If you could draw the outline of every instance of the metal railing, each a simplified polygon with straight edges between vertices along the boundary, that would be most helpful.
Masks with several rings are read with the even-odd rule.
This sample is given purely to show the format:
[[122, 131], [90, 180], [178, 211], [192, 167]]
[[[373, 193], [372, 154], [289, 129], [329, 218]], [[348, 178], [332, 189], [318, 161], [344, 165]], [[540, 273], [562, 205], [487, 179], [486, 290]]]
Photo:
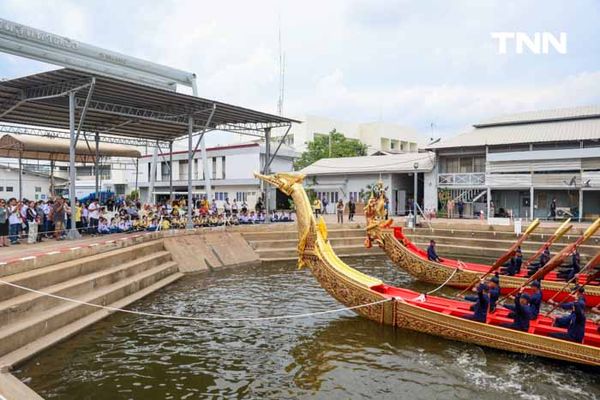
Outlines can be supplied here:
[[443, 185], [481, 185], [481, 186], [485, 185], [485, 173], [481, 172], [482, 173], [444, 173], [438, 175], [438, 184]]

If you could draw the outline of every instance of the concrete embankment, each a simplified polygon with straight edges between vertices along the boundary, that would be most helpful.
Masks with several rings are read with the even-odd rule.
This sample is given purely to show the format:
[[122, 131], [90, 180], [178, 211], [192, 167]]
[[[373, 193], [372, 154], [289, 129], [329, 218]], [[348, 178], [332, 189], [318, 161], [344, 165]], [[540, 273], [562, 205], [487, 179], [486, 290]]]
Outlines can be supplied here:
[[[190, 273], [209, 272], [214, 269], [252, 265], [263, 262], [297, 259], [297, 232], [295, 224], [280, 224], [246, 226], [212, 230], [174, 231], [136, 234], [123, 237], [104, 237], [95, 242], [89, 240], [72, 243], [71, 247], [63, 248], [30, 257], [18, 257], [0, 264], [0, 279], [13, 284], [84, 302], [122, 308]], [[46, 296], [3, 284], [0, 291], [0, 399], [40, 399], [37, 395], [9, 373], [10, 369], [41, 351], [110, 315], [111, 311]], [[426, 247], [430, 239], [436, 239], [440, 255], [466, 260], [475, 259], [491, 261], [505, 252], [517, 237], [508, 227], [489, 227], [478, 224], [442, 224], [405, 231], [418, 246]], [[384, 254], [379, 248], [364, 249], [364, 225], [353, 223], [341, 225], [329, 225], [329, 236], [334, 249], [340, 257], [358, 257]], [[523, 246], [526, 258], [546, 241], [555, 228], [544, 227], [537, 230]], [[600, 251], [600, 236], [596, 235], [580, 248], [584, 261]], [[552, 246], [553, 252], [576, 239], [583, 227], [579, 227]]]
[[0, 279], [15, 286], [0, 284], [0, 399], [12, 400], [39, 399], [38, 395], [9, 373], [12, 368], [30, 357], [71, 336], [109, 315], [112, 311], [20, 289], [19, 286], [82, 302], [118, 308], [123, 308], [151, 293], [183, 277], [185, 273], [199, 273], [221, 268], [252, 265], [262, 262], [239, 232], [212, 231], [184, 232], [172, 231], [138, 235], [81, 246], [74, 246], [68, 251], [51, 251], [43, 256], [21, 258], [5, 264]]

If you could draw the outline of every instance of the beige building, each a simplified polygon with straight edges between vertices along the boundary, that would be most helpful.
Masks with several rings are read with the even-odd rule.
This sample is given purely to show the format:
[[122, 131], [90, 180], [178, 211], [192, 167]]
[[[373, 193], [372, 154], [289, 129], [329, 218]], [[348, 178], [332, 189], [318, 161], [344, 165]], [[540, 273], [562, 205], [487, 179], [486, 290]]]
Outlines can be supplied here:
[[305, 151], [309, 142], [314, 140], [314, 137], [320, 135], [326, 135], [334, 129], [341, 133], [347, 138], [359, 140], [368, 146], [368, 153], [371, 154], [380, 151], [393, 153], [416, 152], [418, 145], [422, 140], [418, 132], [411, 128], [395, 124], [382, 122], [360, 123], [356, 123], [310, 115], [308, 115], [301, 119], [303, 123], [293, 125], [286, 141], [288, 145], [293, 146], [296, 151], [301, 152]]

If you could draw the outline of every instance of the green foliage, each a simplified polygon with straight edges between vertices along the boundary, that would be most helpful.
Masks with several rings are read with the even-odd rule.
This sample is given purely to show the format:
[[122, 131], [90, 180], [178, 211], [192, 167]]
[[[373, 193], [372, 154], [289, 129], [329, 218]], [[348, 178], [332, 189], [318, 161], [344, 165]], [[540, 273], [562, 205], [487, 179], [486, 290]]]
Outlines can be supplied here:
[[139, 190], [132, 190], [130, 194], [126, 196], [126, 200], [131, 201], [139, 200], [140, 196]]
[[[294, 164], [295, 170], [299, 170], [323, 158], [333, 158], [348, 157], [363, 156], [367, 155], [367, 146], [359, 141], [352, 139], [348, 139], [334, 129], [329, 135], [315, 135], [314, 140], [308, 143], [308, 148]], [[331, 156], [329, 142], [331, 137]]]

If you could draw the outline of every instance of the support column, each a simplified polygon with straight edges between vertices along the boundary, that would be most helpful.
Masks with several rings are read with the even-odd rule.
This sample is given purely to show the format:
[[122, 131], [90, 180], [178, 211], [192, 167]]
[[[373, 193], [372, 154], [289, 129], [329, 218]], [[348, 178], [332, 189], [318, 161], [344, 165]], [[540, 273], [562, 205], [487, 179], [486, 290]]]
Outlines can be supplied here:
[[75, 167], [76, 147], [75, 114], [75, 92], [69, 92], [68, 99], [69, 97], [69, 120], [70, 138], [69, 161], [69, 175], [70, 179], [69, 196], [72, 211], [70, 219], [71, 221], [71, 227], [67, 234], [67, 239], [76, 239], [81, 236], [76, 228], [75, 217], [76, 187], [76, 171]]
[[[270, 175], [270, 157], [271, 153], [270, 149], [271, 135], [271, 128], [265, 128], [265, 162], [263, 175]], [[265, 221], [266, 223], [270, 222], [270, 216], [269, 212], [270, 208], [270, 189], [271, 189], [270, 185], [264, 185], [265, 191], [264, 189], [265, 197]]]
[[23, 198], [23, 191], [22, 178], [23, 174], [22, 163], [22, 152], [19, 152], [18, 165], [19, 172], [18, 175], [18, 185], [19, 200], [20, 202]]
[[532, 185], [530, 188], [530, 216], [531, 220], [534, 220], [534, 209], [535, 211], [534, 202], [534, 188]]
[[156, 179], [157, 162], [158, 152], [158, 139], [156, 142], [150, 167], [150, 172], [149, 181], [150, 183], [149, 188], [148, 199], [148, 203], [155, 203], [154, 190]]
[[50, 196], [53, 197], [55, 196], [55, 183], [54, 174], [55, 162], [56, 161], [52, 160], [50, 162]]
[[417, 219], [417, 211], [418, 203], [417, 205], [418, 193], [418, 174], [416, 169], [415, 168], [414, 177], [414, 188], [413, 209], [413, 214], [414, 218], [413, 229], [414, 231], [416, 229]]
[[188, 182], [187, 211], [187, 222], [186, 229], [193, 229], [192, 212], [193, 207], [192, 186], [192, 172], [193, 150], [193, 117], [190, 115], [188, 118], [188, 178]]
[[486, 200], [487, 198], [487, 219], [489, 222], [489, 219], [494, 217], [495, 216], [491, 215], [491, 200], [492, 202], [491, 195], [491, 188], [489, 187], [487, 187]]
[[100, 205], [99, 181], [99, 134], [97, 131], [95, 134], [95, 195]]
[[206, 148], [205, 137], [206, 133], [204, 133], [200, 143], [201, 148], [202, 166], [203, 164], [204, 181], [205, 191], [208, 201], [211, 202], [212, 200], [211, 175], [211, 171], [209, 171], [209, 165], [207, 157], [207, 152]]
[[169, 197], [172, 204], [174, 200], [173, 183], [173, 154], [172, 156], [173, 150], [173, 143], [171, 140], [169, 143]]
[[578, 221], [580, 222], [582, 221], [583, 211], [583, 194], [584, 192], [582, 188], [580, 188], [579, 191], [579, 204]]
[[136, 158], [135, 161], [135, 172], [136, 170], [135, 179], [135, 189], [137, 193], [138, 191], [138, 197], [140, 200], [141, 201], [138, 190], [139, 170], [139, 159]]

